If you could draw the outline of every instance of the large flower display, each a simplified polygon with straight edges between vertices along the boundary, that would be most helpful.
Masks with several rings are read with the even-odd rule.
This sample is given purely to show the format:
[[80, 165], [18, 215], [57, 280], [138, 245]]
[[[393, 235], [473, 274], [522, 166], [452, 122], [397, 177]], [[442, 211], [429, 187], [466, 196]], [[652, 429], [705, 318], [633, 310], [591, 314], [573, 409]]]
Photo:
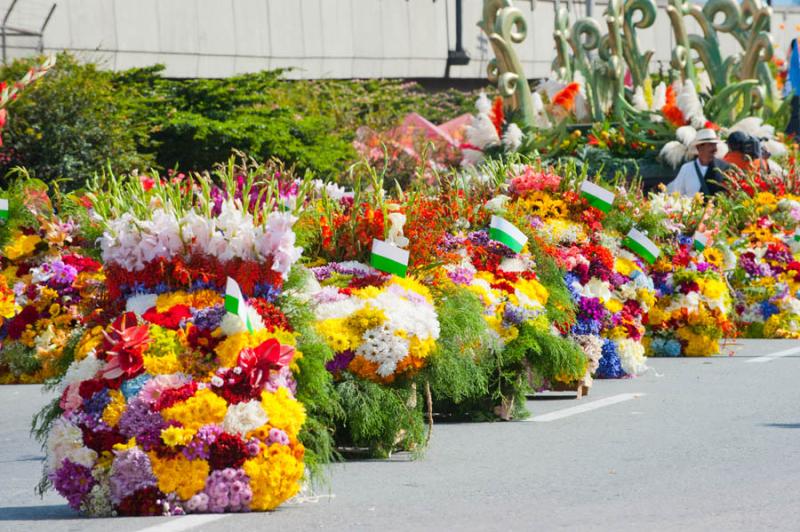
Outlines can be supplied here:
[[[47, 479], [72, 507], [90, 515], [170, 515], [198, 512], [234, 512], [273, 509], [298, 492], [304, 475], [304, 447], [298, 438], [307, 413], [295, 398], [296, 384], [292, 371], [302, 354], [295, 348], [297, 340], [286, 317], [274, 304], [284, 277], [301, 252], [293, 246], [292, 215], [270, 210], [270, 203], [249, 205], [241, 200], [241, 187], [224, 188], [216, 204], [189, 183], [163, 184], [149, 194], [142, 190], [144, 200], [161, 206], [136, 219], [128, 212], [115, 217], [113, 209], [99, 212], [106, 215], [102, 246], [113, 297], [105, 310], [116, 318], [88, 330], [76, 345], [74, 359], [60, 383], [59, 414], [47, 436]], [[243, 292], [235, 294], [242, 308], [234, 313], [223, 299], [224, 280], [237, 274]], [[168, 202], [177, 188], [189, 197], [186, 211]]]

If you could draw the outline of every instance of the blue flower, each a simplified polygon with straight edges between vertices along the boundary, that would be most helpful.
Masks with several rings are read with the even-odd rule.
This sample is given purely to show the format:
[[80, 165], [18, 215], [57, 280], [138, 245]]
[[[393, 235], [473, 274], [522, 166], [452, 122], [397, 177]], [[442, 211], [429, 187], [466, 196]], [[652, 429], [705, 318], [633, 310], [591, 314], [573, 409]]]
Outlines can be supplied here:
[[674, 339], [670, 339], [664, 343], [664, 355], [670, 357], [677, 357], [681, 355], [682, 346], [681, 346], [680, 342]]
[[150, 380], [150, 376], [146, 374], [142, 374], [132, 379], [123, 382], [120, 389], [126, 400], [138, 395], [145, 383]]
[[622, 368], [616, 345], [612, 340], [604, 339], [602, 350], [602, 356], [599, 362], [599, 366], [595, 374], [595, 378], [605, 379], [620, 378], [626, 375]]
[[779, 313], [780, 311], [779, 307], [767, 300], [760, 302], [760, 309], [763, 316], [765, 320], [770, 318], [771, 316]]

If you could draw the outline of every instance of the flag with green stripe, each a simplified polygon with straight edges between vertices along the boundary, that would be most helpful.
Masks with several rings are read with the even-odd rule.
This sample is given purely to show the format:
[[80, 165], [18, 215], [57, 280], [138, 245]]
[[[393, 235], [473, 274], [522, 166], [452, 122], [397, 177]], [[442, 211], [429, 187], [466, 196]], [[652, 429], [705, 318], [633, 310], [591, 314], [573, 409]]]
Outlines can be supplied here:
[[374, 268], [384, 272], [396, 275], [400, 277], [405, 277], [407, 272], [409, 257], [409, 252], [406, 250], [384, 241], [383, 240], [373, 239], [370, 260], [370, 265]]
[[660, 254], [660, 250], [646, 235], [634, 228], [632, 228], [623, 241], [623, 245], [627, 247], [643, 259], [650, 264], [654, 263]]
[[616, 195], [612, 192], [598, 185], [587, 180], [584, 180], [581, 185], [581, 196], [585, 198], [589, 204], [605, 213], [610, 211]]
[[0, 198], [0, 219], [8, 221], [9, 217], [9, 202], [7, 198]]
[[693, 245], [696, 250], [701, 252], [707, 247], [708, 243], [708, 237], [704, 234], [698, 231], [694, 233], [693, 241]]
[[249, 308], [238, 284], [234, 279], [227, 277], [226, 292], [224, 300], [224, 306], [227, 312], [239, 316], [247, 328], [249, 332], [253, 333], [253, 328], [250, 316]]
[[498, 216], [492, 216], [490, 225], [489, 234], [491, 239], [502, 243], [508, 247], [514, 252], [519, 253], [523, 248], [527, 242], [527, 236], [515, 226], [511, 223], [503, 218]]

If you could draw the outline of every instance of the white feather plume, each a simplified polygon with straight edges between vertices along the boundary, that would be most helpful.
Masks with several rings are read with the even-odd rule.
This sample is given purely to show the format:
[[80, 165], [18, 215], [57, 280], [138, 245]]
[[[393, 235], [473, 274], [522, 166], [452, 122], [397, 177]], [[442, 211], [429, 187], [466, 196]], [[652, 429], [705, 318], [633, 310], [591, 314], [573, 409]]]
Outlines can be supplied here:
[[648, 111], [649, 109], [647, 102], [644, 96], [644, 91], [641, 86], [637, 86], [634, 91], [632, 99], [632, 103], [635, 109], [642, 111]]
[[662, 159], [673, 168], [677, 168], [686, 158], [688, 153], [688, 147], [678, 140], [666, 143], [659, 154]]
[[490, 113], [492, 106], [491, 102], [483, 90], [480, 94], [478, 99], [476, 103], [476, 108], [479, 114], [484, 114], [488, 115]]
[[665, 106], [666, 102], [666, 85], [662, 80], [657, 86], [654, 91], [653, 97], [652, 108], [654, 110], [659, 110]]
[[704, 114], [702, 104], [699, 98], [694, 85], [692, 81], [686, 80], [681, 88], [676, 100], [676, 104], [683, 114], [684, 117], [697, 129], [702, 128], [707, 120]]
[[521, 146], [523, 137], [523, 131], [513, 122], [509, 124], [509, 125], [503, 135], [502, 141], [507, 150], [512, 151], [516, 151]]

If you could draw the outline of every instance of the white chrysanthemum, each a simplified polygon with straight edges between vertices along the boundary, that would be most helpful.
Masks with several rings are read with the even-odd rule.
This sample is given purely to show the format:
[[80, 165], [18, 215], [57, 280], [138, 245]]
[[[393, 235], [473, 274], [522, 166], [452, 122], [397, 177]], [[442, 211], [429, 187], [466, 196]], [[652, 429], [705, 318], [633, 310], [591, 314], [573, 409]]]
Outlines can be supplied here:
[[140, 294], [128, 298], [126, 302], [126, 312], [132, 312], [140, 317], [150, 309], [156, 306], [157, 298], [157, 294]]
[[268, 422], [269, 418], [260, 401], [254, 400], [229, 405], [225, 416], [222, 425], [224, 431], [230, 434], [236, 434], [243, 436], [249, 432], [259, 428]]
[[362, 342], [356, 350], [356, 354], [363, 357], [379, 366], [376, 372], [383, 377], [390, 376], [396, 369], [398, 363], [408, 355], [409, 347], [409, 341], [396, 335], [391, 328], [385, 325], [367, 330], [362, 337]]
[[634, 340], [625, 338], [616, 341], [621, 364], [624, 371], [630, 375], [641, 375], [647, 370], [647, 366], [645, 356], [645, 350], [642, 344]]
[[318, 321], [322, 321], [330, 319], [344, 318], [349, 316], [365, 306], [366, 301], [360, 298], [354, 297], [350, 297], [344, 300], [318, 304], [315, 308], [315, 315]]
[[394, 330], [400, 330], [424, 340], [429, 338], [438, 339], [440, 331], [438, 318], [434, 307], [417, 294], [411, 294], [403, 295], [403, 290], [385, 290], [368, 301], [371, 305], [384, 311], [387, 318], [387, 324]]
[[97, 359], [94, 351], [91, 351], [86, 357], [81, 360], [76, 360], [71, 363], [59, 384], [61, 392], [72, 384], [90, 380], [95, 377], [101, 369], [105, 366], [105, 362]]
[[67, 459], [74, 463], [91, 468], [97, 458], [97, 453], [83, 445], [83, 434], [80, 428], [63, 418], [58, 418], [53, 424], [49, 433], [47, 441], [47, 457], [48, 469], [52, 471], [60, 467], [63, 461]]

